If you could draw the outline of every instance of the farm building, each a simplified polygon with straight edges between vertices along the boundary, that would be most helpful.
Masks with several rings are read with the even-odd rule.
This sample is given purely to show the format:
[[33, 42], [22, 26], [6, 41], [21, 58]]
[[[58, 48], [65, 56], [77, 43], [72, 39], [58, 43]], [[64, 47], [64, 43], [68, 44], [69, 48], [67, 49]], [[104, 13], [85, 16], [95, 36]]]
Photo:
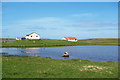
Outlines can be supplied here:
[[40, 35], [34, 32], [30, 34], [29, 34], [24, 37], [17, 37], [16, 40], [28, 39], [33, 40], [39, 40], [40, 39]]
[[65, 37], [61, 39], [64, 40], [77, 42], [77, 38], [73, 37]]
[[34, 32], [25, 36], [26, 39], [35, 40], [39, 40], [40, 39], [40, 35]]

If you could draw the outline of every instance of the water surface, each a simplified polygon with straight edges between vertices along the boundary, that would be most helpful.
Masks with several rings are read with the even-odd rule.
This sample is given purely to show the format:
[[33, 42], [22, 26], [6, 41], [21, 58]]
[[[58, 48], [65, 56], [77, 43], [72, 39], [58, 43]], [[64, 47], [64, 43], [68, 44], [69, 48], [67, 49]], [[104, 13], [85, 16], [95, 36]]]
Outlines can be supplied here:
[[[105, 45], [87, 45], [85, 46], [73, 46], [57, 47], [49, 47], [33, 48], [2, 48], [2, 52], [8, 53], [10, 55], [14, 55], [29, 56], [37, 56], [46, 57], [50, 57], [56, 59], [63, 59], [65, 60], [74, 58], [75, 59], [84, 59], [98, 62], [109, 61], [113, 61], [118, 62], [118, 46], [113, 46], [109, 45], [111, 46]], [[70, 57], [68, 58], [60, 57], [63, 56], [64, 52], [66, 52], [67, 51], [69, 53]]]

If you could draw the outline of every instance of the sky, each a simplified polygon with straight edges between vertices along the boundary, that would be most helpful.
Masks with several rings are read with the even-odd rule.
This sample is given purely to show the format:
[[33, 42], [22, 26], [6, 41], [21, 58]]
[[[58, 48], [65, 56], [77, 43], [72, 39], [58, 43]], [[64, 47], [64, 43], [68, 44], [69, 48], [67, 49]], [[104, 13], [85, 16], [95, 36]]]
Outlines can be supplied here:
[[66, 0], [2, 0], [2, 2], [116, 2], [120, 1], [120, 0], [68, 0], [70, 1]]
[[13, 38], [20, 37], [24, 36], [33, 32], [40, 34], [41, 38], [52, 39], [60, 39], [64, 37], [75, 37], [79, 39], [98, 38], [117, 38], [118, 36], [118, 3], [116, 2], [2, 2], [2, 37], [5, 38]]

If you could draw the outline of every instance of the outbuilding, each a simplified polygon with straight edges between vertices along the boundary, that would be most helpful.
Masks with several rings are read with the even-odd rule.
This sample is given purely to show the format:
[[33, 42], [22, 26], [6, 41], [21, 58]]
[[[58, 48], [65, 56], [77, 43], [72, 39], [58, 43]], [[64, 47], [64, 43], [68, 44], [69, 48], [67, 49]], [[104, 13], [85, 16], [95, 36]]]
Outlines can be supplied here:
[[77, 42], [77, 38], [75, 37], [65, 37], [61, 39], [64, 40]]

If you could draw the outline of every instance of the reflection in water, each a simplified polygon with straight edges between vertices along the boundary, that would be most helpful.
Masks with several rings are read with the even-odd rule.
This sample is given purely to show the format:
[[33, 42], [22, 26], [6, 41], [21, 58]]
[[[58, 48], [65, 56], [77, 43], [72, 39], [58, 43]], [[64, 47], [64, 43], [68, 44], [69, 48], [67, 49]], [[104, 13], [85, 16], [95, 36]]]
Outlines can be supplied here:
[[[78, 58], [82, 59], [86, 59], [88, 60], [100, 62], [107, 61], [113, 61], [117, 62], [118, 60], [118, 46], [110, 46], [94, 45], [91, 45], [87, 46], [73, 46], [57, 47], [49, 47], [33, 48], [2, 48], [3, 52], [8, 53], [10, 55], [15, 55], [30, 56], [37, 56], [46, 57], [50, 57], [56, 59], [63, 59], [65, 60], [75, 58], [73, 59], [78, 59]], [[69, 53], [69, 57], [62, 57], [66, 51]]]
[[64, 57], [64, 61], [65, 60], [69, 59], [69, 57]]

